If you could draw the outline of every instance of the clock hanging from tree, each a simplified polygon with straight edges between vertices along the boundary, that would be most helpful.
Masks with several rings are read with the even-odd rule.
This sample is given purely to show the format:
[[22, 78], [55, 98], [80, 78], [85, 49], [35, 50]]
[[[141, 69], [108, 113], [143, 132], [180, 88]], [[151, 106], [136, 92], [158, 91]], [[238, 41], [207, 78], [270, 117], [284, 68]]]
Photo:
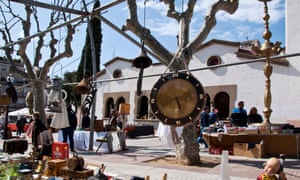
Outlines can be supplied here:
[[205, 102], [204, 90], [200, 82], [189, 72], [176, 72], [178, 73], [163, 74], [160, 78], [155, 84], [152, 89], [150, 97], [150, 103], [152, 111], [157, 118], [165, 124], [181, 126], [189, 122], [193, 122], [194, 118], [198, 116]]

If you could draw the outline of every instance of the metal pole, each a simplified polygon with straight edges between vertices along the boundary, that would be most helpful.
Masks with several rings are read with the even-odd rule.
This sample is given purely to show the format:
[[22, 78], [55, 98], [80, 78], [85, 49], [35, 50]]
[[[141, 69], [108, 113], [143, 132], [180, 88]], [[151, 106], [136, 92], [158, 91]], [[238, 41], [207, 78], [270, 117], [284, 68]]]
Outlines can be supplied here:
[[6, 114], [4, 128], [4, 132], [3, 139], [8, 139], [8, 111], [9, 107], [7, 104], [6, 109]]
[[[93, 80], [93, 87], [91, 88], [96, 88], [95, 78], [96, 74], [96, 54], [94, 38], [93, 33], [93, 28], [91, 24], [90, 19], [91, 18], [87, 17], [88, 25], [88, 30], [90, 41], [91, 48], [92, 52], [92, 56], [93, 74], [92, 82]], [[95, 95], [93, 99], [91, 113], [90, 129], [89, 144], [89, 150], [92, 151], [93, 151], [94, 130], [95, 112], [95, 101], [97, 92]], [[85, 1], [83, 1], [84, 3], [85, 5]], [[85, 7], [86, 9], [86, 4]]]

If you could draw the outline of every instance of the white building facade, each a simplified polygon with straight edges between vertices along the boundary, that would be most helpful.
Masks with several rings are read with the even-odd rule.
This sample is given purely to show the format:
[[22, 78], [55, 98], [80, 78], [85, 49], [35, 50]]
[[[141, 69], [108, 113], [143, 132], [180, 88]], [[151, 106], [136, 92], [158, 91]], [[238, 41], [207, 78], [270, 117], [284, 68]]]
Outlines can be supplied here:
[[[231, 109], [235, 107], [238, 101], [244, 101], [248, 112], [252, 106], [257, 107], [259, 113], [263, 115], [264, 104], [265, 82], [266, 78], [263, 70], [266, 61], [262, 61], [242, 64], [243, 62], [252, 60], [259, 57], [253, 55], [251, 51], [248, 47], [243, 47], [249, 43], [259, 45], [258, 41], [238, 42], [231, 42], [219, 40], [212, 40], [203, 44], [194, 55], [189, 65], [189, 69], [194, 76], [200, 81], [207, 95], [207, 106], [219, 108], [219, 115], [223, 120], [230, 116]], [[96, 116], [101, 119], [108, 118], [112, 110], [117, 109], [120, 103], [126, 103], [130, 104], [130, 113], [127, 117], [128, 121], [133, 123], [137, 119], [151, 120], [155, 119], [151, 112], [149, 101], [152, 87], [163, 73], [167, 70], [167, 67], [159, 63], [153, 64], [144, 70], [144, 76], [142, 86], [142, 96], [136, 96], [138, 69], [132, 66], [132, 60], [117, 57], [105, 64], [105, 69], [98, 73], [97, 77]], [[273, 72], [271, 76], [271, 92], [272, 98], [271, 107], [272, 111], [270, 119], [271, 123], [281, 123], [290, 120], [300, 120], [300, 96], [298, 95], [300, 91], [300, 57], [296, 56], [283, 59], [272, 60]], [[284, 54], [300, 53], [300, 48], [298, 44], [300, 40], [298, 33], [300, 26], [299, 22], [300, 16], [297, 12], [300, 6], [300, 1], [286, 1], [286, 46]], [[227, 65], [229, 66], [214, 68], [209, 68], [209, 66], [214, 64]]]

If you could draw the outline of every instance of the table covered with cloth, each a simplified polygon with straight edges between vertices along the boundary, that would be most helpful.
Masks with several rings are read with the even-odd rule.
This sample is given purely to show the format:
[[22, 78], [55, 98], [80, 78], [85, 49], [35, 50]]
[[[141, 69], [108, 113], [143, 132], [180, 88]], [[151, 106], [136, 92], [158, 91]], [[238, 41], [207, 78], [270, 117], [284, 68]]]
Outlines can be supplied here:
[[[122, 150], [125, 143], [121, 141], [125, 141], [124, 134], [123, 132], [119, 131], [105, 131], [101, 132], [94, 132], [93, 139], [93, 150], [97, 150], [98, 146], [99, 146], [100, 142], [97, 142], [97, 139], [101, 139], [108, 135], [110, 142], [108, 143], [103, 143], [100, 148], [99, 151], [105, 153], [110, 152], [110, 148], [111, 148], [111, 152], [114, 152]], [[77, 150], [89, 150], [90, 136], [90, 131], [80, 130], [76, 130], [74, 133], [74, 148]], [[58, 141], [61, 142], [63, 141], [62, 131], [60, 130], [58, 133]], [[108, 147], [109, 143], [110, 145], [112, 147]]]

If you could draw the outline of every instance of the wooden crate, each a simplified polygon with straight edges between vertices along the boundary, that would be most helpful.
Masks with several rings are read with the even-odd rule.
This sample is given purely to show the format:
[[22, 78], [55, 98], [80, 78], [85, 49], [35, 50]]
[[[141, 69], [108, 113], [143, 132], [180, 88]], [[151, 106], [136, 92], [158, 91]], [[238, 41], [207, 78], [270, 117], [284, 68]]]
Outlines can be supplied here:
[[75, 171], [71, 170], [67, 167], [62, 167], [61, 170], [61, 176], [65, 177], [74, 178], [79, 180], [80, 179], [86, 179], [92, 176], [94, 176], [94, 170], [90, 169], [86, 169], [81, 171]]
[[67, 165], [67, 164], [66, 160], [56, 159], [52, 159], [54, 160], [49, 160], [48, 163], [48, 175], [51, 176], [60, 176], [61, 174], [60, 170], [62, 167], [66, 167]]

